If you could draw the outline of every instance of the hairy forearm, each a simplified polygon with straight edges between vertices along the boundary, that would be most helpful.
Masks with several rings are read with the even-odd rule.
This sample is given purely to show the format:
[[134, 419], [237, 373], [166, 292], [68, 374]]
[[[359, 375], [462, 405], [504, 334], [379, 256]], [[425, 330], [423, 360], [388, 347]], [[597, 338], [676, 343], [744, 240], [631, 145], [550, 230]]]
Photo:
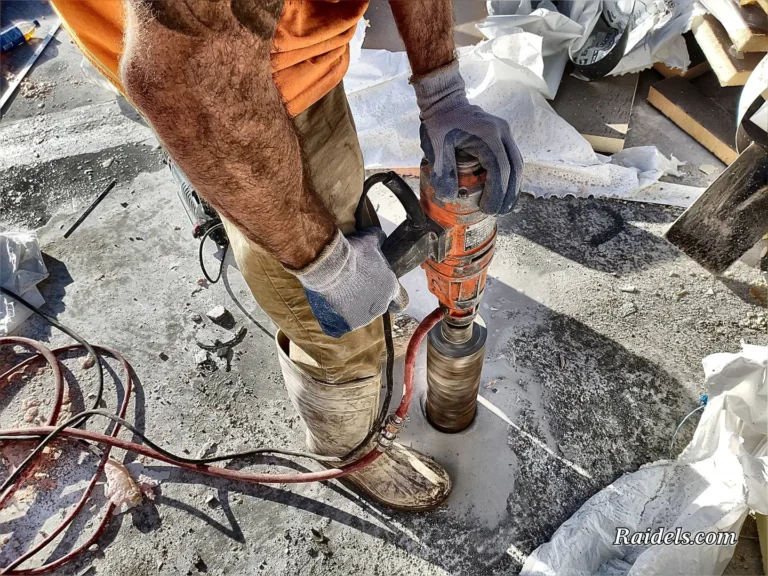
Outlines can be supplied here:
[[404, 42], [413, 74], [417, 76], [425, 74], [450, 62], [455, 58], [455, 45], [453, 33], [453, 21], [452, 0], [390, 0], [390, 7], [399, 32]]
[[203, 0], [129, 0], [127, 9], [128, 25], [121, 74], [128, 95], [152, 125], [163, 144], [202, 196], [249, 238], [289, 268], [299, 269], [312, 262], [334, 234], [337, 226], [308, 183], [298, 137], [271, 77], [269, 52], [276, 24], [282, 10], [282, 0], [232, 0], [226, 3]]

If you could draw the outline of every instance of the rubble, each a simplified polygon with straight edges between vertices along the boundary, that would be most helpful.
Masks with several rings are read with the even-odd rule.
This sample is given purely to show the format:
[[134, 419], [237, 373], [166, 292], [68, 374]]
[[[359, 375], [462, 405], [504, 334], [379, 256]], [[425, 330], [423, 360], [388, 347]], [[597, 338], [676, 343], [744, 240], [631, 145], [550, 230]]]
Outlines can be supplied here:
[[233, 318], [231, 314], [223, 305], [219, 305], [209, 310], [206, 315], [211, 321], [219, 325], [223, 326], [232, 320]]
[[233, 347], [242, 342], [245, 337], [247, 330], [244, 326], [240, 326], [236, 331], [231, 331], [209, 327], [201, 328], [196, 335], [196, 345], [205, 350], [218, 353], [222, 351]]
[[632, 302], [625, 302], [619, 309], [619, 315], [623, 318], [625, 318], [636, 313], [637, 311], [637, 306]]

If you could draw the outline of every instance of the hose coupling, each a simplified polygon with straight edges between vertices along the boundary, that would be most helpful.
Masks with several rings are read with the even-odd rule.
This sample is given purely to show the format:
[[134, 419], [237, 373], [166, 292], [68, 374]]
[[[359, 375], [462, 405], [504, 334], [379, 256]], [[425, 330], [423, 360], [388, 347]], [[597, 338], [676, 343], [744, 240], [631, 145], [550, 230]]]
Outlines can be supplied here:
[[378, 449], [381, 451], [386, 451], [391, 448], [394, 441], [402, 430], [405, 421], [396, 414], [390, 414], [381, 429], [378, 441]]

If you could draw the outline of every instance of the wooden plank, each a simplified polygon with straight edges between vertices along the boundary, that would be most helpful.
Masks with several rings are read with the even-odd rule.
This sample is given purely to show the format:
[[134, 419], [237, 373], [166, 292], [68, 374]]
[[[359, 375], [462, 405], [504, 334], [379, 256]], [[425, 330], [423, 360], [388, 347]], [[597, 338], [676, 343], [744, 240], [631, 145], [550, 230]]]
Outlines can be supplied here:
[[765, 9], [766, 1], [764, 0], [760, 5], [755, 4], [738, 7], [742, 19], [744, 23], [745, 27], [741, 29], [729, 31], [729, 33], [736, 49], [742, 52], [768, 52], [768, 16]]
[[662, 74], [666, 78], [677, 76], [687, 79], [693, 79], [709, 71], [711, 67], [705, 55], [691, 31], [683, 35], [690, 58], [690, 63], [688, 69], [684, 72], [678, 68], [671, 68], [660, 62], [654, 64], [654, 68]]
[[688, 81], [678, 77], [673, 77], [653, 85], [649, 92], [648, 101], [687, 133], [727, 164], [732, 163], [738, 156], [735, 147], [736, 124], [735, 117], [719, 107], [716, 103], [700, 94]]
[[716, 274], [722, 273], [761, 239], [768, 229], [768, 150], [753, 142], [707, 189], [691, 207], [684, 212], [665, 234], [665, 238], [708, 270]]
[[707, 15], [695, 21], [693, 27], [695, 37], [698, 43], [722, 86], [743, 86], [752, 72], [765, 54], [759, 53], [745, 53], [741, 59], [734, 56], [730, 51], [731, 40], [722, 24], [711, 15]]
[[755, 517], [758, 533], [761, 552], [763, 565], [764, 574], [768, 575], [768, 516], [759, 513], [755, 513]]
[[584, 81], [572, 76], [567, 70], [552, 104], [554, 110], [577, 130], [592, 146], [595, 151], [611, 154], [621, 151], [624, 146], [639, 76], [635, 74], [607, 77], [592, 81]]
[[763, 7], [767, 0], [757, 0], [755, 4], [742, 5], [736, 0], [715, 0], [707, 3], [713, 17], [722, 23], [730, 38], [735, 49], [741, 52], [768, 52], [768, 16]]

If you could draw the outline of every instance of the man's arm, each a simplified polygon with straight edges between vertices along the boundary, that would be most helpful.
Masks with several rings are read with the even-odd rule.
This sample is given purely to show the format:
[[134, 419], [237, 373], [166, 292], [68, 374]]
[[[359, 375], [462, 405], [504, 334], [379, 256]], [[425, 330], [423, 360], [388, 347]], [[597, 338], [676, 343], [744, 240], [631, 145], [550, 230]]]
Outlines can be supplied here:
[[291, 270], [304, 287], [310, 307], [325, 333], [337, 337], [368, 323], [388, 310], [399, 311], [407, 305], [407, 296], [380, 250], [382, 231], [375, 229], [345, 238], [310, 185], [297, 134], [285, 110], [271, 74], [270, 50], [277, 23], [282, 13], [283, 0], [129, 0], [126, 44], [120, 72], [128, 95], [146, 117], [178, 165], [200, 193], [249, 238]]
[[390, 0], [390, 7], [399, 32], [404, 42], [412, 71], [415, 76], [423, 75], [449, 63], [455, 59], [455, 46], [453, 28], [454, 20], [453, 15], [452, 0]]
[[411, 81], [415, 91], [421, 119], [420, 133], [421, 147], [431, 166], [431, 182], [438, 197], [449, 202], [458, 194], [456, 150], [460, 149], [477, 158], [487, 173], [485, 188], [479, 208], [489, 214], [507, 214], [515, 204], [522, 178], [523, 161], [506, 121], [487, 113], [477, 106], [469, 103], [456, 59], [453, 26], [452, 0], [390, 0], [390, 6], [398, 29], [403, 39], [413, 74]]
[[273, 36], [283, 5], [283, 0], [234, 0], [219, 3], [208, 0], [130, 0], [127, 4], [126, 46], [121, 63], [121, 76], [128, 95], [146, 117], [169, 152], [201, 195], [249, 238], [289, 268], [300, 269], [313, 262], [337, 232], [336, 223], [311, 188], [304, 170], [299, 140], [272, 79], [269, 54]]

